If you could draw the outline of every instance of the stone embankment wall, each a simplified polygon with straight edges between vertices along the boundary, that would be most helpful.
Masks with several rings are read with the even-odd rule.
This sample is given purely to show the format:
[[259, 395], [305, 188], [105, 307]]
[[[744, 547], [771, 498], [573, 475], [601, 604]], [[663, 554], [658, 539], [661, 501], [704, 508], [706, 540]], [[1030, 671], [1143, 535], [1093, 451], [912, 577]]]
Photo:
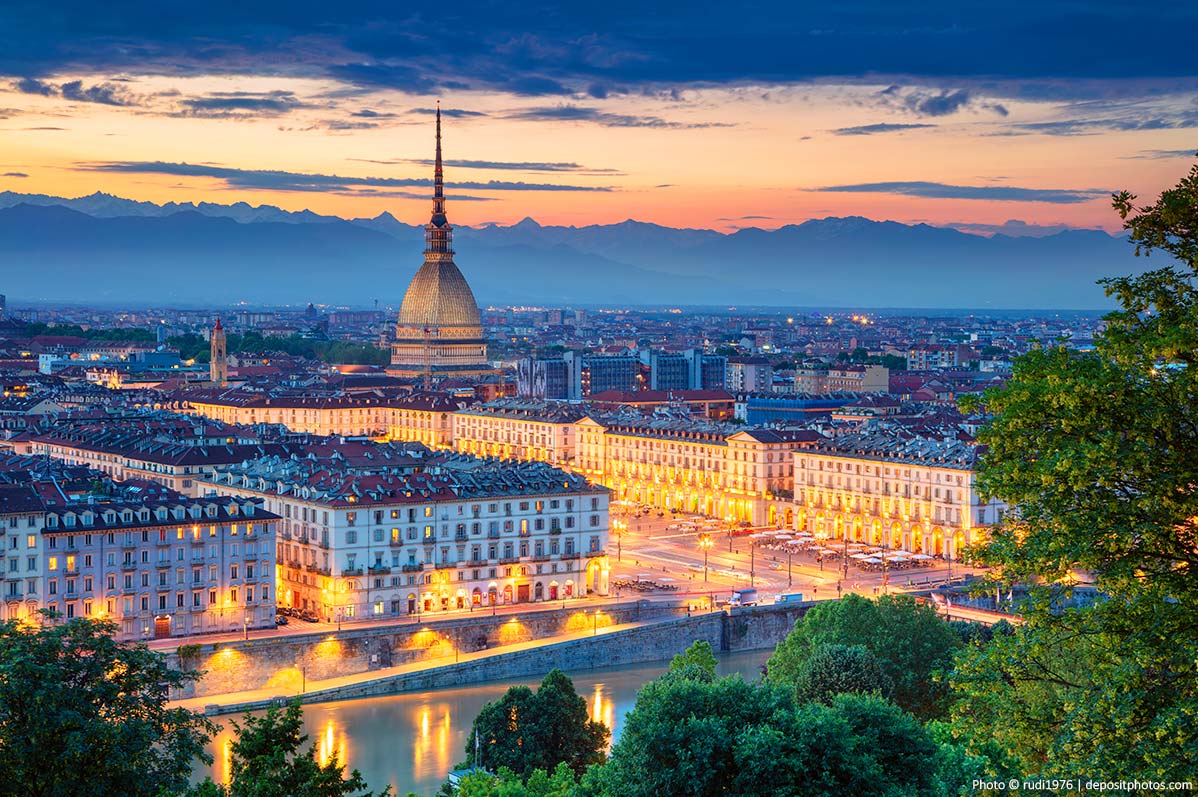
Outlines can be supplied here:
[[715, 612], [675, 618], [598, 635], [558, 642], [535, 648], [497, 654], [482, 660], [455, 663], [337, 688], [306, 693], [302, 701], [310, 703], [375, 696], [529, 677], [539, 678], [554, 667], [570, 673], [601, 667], [660, 661], [681, 652], [696, 640], [706, 640], [717, 650], [733, 652], [774, 648], [808, 609], [809, 603], [787, 606], [769, 606], [746, 608], [733, 613]]
[[555, 609], [493, 616], [487, 610], [448, 619], [341, 628], [330, 625], [311, 625], [313, 633], [195, 645], [183, 645], [169, 657], [172, 666], [204, 671], [204, 677], [173, 696], [178, 699], [277, 687], [280, 694], [298, 694], [307, 682], [420, 662], [433, 666], [453, 662], [457, 654], [500, 649], [504, 646], [618, 624], [667, 619], [687, 614], [686, 600], [668, 602], [628, 601], [605, 603], [579, 603]]

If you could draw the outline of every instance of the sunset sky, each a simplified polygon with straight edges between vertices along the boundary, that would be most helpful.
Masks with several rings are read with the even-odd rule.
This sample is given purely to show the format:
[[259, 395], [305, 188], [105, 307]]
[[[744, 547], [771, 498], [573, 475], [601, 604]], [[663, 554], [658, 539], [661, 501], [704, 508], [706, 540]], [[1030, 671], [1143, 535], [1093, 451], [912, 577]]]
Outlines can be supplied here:
[[443, 104], [451, 220], [458, 224], [513, 223], [529, 215], [544, 224], [610, 223], [629, 218], [691, 228], [775, 227], [816, 217], [853, 215], [989, 230], [1003, 224], [1118, 228], [1108, 194], [1121, 187], [1149, 196], [1180, 178], [1198, 147], [1198, 7], [1190, 3], [1075, 2], [901, 4], [872, 0], [862, 3], [601, 3], [582, 6], [496, 3], [4, 3], [0, 15], [0, 190], [75, 196], [101, 191], [139, 200], [267, 204], [356, 218], [388, 211], [411, 224], [426, 220], [434, 106]]

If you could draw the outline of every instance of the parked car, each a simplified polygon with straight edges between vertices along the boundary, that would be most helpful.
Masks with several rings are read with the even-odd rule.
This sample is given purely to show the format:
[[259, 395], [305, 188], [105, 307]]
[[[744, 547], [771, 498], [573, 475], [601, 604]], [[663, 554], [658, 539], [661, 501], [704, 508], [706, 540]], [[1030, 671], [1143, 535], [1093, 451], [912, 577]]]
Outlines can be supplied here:
[[287, 616], [281, 613], [276, 615], [276, 626], [284, 626], [290, 624]]

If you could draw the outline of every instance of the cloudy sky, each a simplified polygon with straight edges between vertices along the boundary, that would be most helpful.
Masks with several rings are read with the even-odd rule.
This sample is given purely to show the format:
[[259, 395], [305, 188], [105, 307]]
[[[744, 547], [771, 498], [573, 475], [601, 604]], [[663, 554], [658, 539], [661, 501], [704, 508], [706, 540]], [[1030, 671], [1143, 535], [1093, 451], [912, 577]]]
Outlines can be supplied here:
[[511, 223], [529, 215], [544, 223], [580, 225], [634, 219], [691, 227], [777, 226], [830, 215], [854, 215], [992, 231], [1033, 232], [1065, 226], [1118, 228], [1109, 206], [1109, 191], [1126, 187], [1147, 197], [1178, 180], [1198, 149], [1198, 5], [1188, 2], [922, 2], [614, 2], [550, 5], [538, 2], [367, 3], [355, 2], [94, 2], [9, 0], [0, 9], [0, 190], [75, 196], [101, 191], [141, 200], [263, 203], [352, 217], [388, 212], [417, 224], [427, 215], [433, 107], [443, 104], [451, 219], [460, 224]]

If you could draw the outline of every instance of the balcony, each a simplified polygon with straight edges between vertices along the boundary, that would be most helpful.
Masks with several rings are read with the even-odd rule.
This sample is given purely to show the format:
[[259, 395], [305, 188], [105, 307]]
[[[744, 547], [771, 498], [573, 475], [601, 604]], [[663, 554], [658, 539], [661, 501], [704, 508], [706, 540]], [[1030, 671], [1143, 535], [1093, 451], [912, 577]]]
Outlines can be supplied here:
[[121, 569], [125, 571], [129, 571], [136, 570], [138, 566], [138, 562], [127, 561], [121, 563]]
[[368, 568], [371, 575], [387, 575], [392, 572], [392, 568], [389, 566], [381, 564], [373, 565]]
[[364, 570], [360, 567], [355, 567], [353, 568], [346, 568], [342, 569], [341, 574], [343, 576], [359, 576], [363, 575]]
[[501, 557], [498, 562], [502, 565], [506, 565], [518, 563], [520, 561], [520, 557], [516, 556], [510, 557]]
[[606, 555], [606, 551], [602, 550], [588, 550], [585, 554], [587, 558], [593, 558], [602, 557]]
[[542, 562], [549, 561], [550, 556], [545, 554], [537, 554], [530, 557], [531, 561], [536, 562]]
[[467, 541], [468, 535], [464, 532], [455, 532], [454, 540], [458, 542], [462, 542]]
[[409, 563], [401, 566], [401, 571], [405, 573], [413, 573], [422, 572], [424, 569], [424, 563]]
[[306, 570], [309, 572], [326, 576], [331, 576], [331, 567], [322, 567], [314, 564], [306, 565]]
[[579, 559], [581, 555], [579, 552], [569, 552], [561, 554], [560, 559], [563, 560], [572, 560]]

